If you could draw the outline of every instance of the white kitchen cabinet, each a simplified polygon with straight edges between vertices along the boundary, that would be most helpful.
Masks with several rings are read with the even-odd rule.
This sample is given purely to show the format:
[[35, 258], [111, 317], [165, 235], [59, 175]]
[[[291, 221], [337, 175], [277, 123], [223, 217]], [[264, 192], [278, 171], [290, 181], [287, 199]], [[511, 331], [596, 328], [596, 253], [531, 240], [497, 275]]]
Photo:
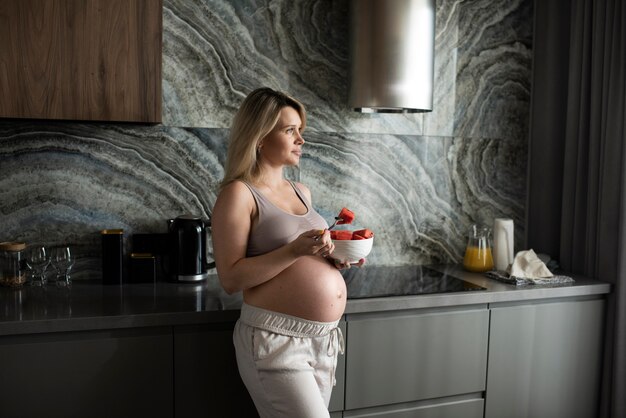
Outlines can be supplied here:
[[[347, 351], [345, 405], [346, 411], [386, 405], [390, 406], [388, 411], [379, 416], [408, 416], [401, 412], [390, 412], [395, 408], [394, 404], [466, 394], [477, 394], [480, 398], [485, 388], [489, 323], [489, 313], [486, 304], [459, 308], [442, 308], [430, 310], [416, 310], [370, 314], [347, 315]], [[475, 409], [475, 403], [471, 403], [471, 409]], [[425, 416], [433, 416], [424, 411]], [[474, 415], [470, 411], [466, 416]]]
[[498, 304], [491, 306], [491, 324], [485, 414], [485, 418], [544, 418], [587, 418], [597, 416], [598, 407], [603, 339], [605, 304], [604, 299], [586, 300], [556, 300], [550, 303]]

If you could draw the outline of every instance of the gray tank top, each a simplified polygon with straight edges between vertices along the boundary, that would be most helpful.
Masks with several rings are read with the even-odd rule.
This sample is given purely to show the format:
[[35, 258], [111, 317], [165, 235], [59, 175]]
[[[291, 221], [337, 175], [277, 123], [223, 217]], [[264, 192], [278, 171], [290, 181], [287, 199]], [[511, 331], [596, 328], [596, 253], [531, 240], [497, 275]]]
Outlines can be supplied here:
[[248, 238], [247, 256], [257, 256], [272, 251], [292, 241], [305, 231], [313, 229], [324, 229], [328, 227], [327, 222], [317, 213], [294, 183], [289, 181], [298, 197], [306, 207], [308, 211], [303, 215], [297, 215], [291, 214], [276, 206], [256, 188], [248, 183], [244, 182], [251, 192], [255, 200], [257, 208], [257, 222], [253, 225]]

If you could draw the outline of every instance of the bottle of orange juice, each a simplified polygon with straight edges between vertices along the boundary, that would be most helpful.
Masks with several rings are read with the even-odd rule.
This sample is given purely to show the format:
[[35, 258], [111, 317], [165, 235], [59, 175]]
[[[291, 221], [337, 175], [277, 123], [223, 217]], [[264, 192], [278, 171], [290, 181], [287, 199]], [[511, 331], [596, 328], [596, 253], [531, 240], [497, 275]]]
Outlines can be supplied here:
[[466, 270], [474, 272], [485, 272], [493, 269], [494, 265], [493, 260], [491, 244], [491, 232], [490, 228], [478, 225], [473, 225], [470, 229], [463, 265]]

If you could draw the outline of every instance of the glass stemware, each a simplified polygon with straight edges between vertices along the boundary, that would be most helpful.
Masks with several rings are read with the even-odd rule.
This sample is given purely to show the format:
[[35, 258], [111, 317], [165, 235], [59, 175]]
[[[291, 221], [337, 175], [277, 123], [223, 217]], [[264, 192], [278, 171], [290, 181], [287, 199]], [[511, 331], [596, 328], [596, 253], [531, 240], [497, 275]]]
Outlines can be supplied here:
[[56, 283], [57, 287], [66, 287], [71, 286], [71, 280], [70, 273], [75, 261], [73, 254], [68, 246], [58, 247], [53, 249], [51, 256], [51, 262], [58, 274]]
[[37, 245], [30, 248], [27, 253], [26, 263], [28, 268], [32, 271], [32, 278], [31, 285], [36, 286], [45, 286], [47, 282], [46, 274], [46, 270], [50, 262], [49, 253], [45, 246]]

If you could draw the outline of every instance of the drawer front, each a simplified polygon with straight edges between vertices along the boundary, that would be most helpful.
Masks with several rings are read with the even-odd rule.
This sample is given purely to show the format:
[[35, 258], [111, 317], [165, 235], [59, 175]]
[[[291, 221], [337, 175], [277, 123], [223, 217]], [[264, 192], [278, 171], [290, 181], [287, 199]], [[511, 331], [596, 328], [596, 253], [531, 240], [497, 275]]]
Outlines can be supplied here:
[[483, 418], [484, 399], [474, 399], [471, 400], [434, 405], [415, 407], [376, 408], [358, 411], [351, 411], [344, 413], [344, 418]]
[[379, 316], [355, 317], [348, 320], [346, 384], [345, 408], [351, 409], [477, 392], [485, 390], [489, 314], [487, 309], [448, 312], [397, 314], [383, 314]]

